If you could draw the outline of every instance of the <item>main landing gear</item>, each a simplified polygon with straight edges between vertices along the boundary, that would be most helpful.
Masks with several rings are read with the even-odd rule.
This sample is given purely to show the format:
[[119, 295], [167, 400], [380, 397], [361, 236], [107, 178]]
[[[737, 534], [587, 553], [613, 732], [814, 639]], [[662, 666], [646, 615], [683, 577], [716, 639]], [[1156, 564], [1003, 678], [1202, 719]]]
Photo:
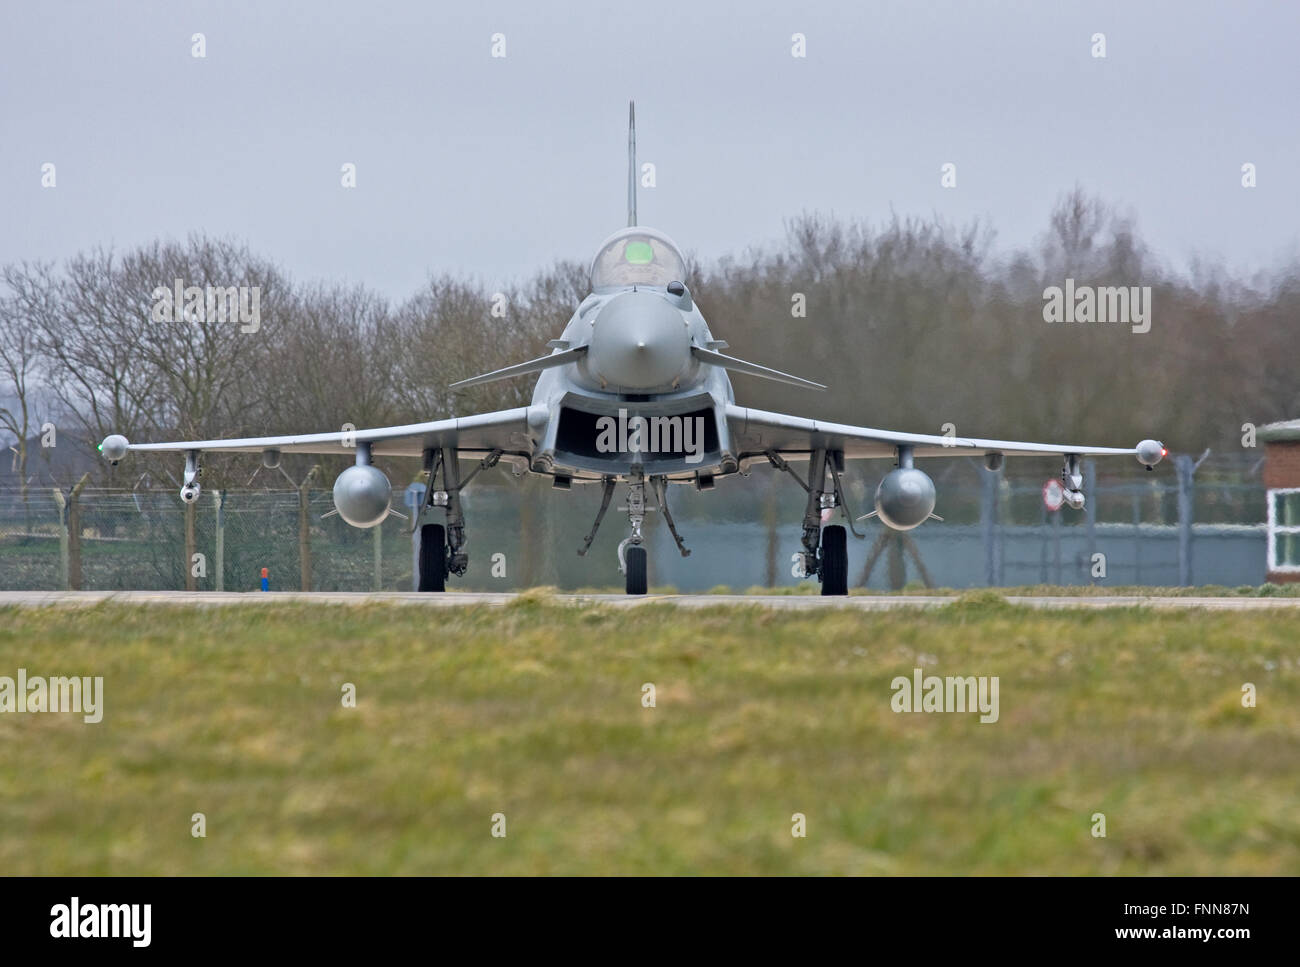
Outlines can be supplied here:
[[[462, 481], [459, 475], [459, 461], [454, 448], [435, 448], [424, 451], [424, 468], [428, 478], [424, 502], [413, 517], [413, 528], [419, 526], [420, 538], [418, 557], [417, 589], [421, 592], [445, 592], [447, 577], [452, 574], [460, 576], [467, 571], [469, 559], [464, 549], [467, 542], [460, 493], [480, 471], [491, 468], [499, 461], [503, 451], [494, 450]], [[420, 523], [430, 509], [441, 506], [445, 511], [446, 524]], [[440, 470], [444, 488], [435, 489]]]
[[[823, 513], [842, 506], [849, 521], [848, 529], [857, 537], [863, 537], [853, 526], [844, 496], [840, 478], [843, 467], [843, 452], [819, 449], [810, 453], [808, 481], [804, 482], [778, 453], [769, 450], [766, 454], [772, 466], [791, 475], [808, 494], [803, 522], [802, 551], [802, 567], [804, 576], [820, 580], [822, 596], [847, 596], [848, 590], [847, 530], [841, 525], [822, 525]], [[826, 490], [826, 478], [829, 472], [831, 487]]]

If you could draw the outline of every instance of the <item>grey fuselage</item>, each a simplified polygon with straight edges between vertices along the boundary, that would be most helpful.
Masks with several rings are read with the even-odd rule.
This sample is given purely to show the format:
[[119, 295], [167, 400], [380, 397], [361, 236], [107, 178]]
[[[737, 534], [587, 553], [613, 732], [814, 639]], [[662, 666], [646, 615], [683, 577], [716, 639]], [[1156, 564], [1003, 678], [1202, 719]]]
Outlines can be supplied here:
[[[737, 471], [728, 433], [725, 408], [735, 397], [726, 369], [694, 358], [691, 347], [707, 350], [718, 346], [686, 286], [638, 285], [596, 288], [579, 306], [555, 345], [555, 352], [586, 346], [586, 353], [575, 362], [541, 372], [532, 398], [533, 407], [544, 407], [549, 417], [531, 465], [534, 471], [581, 480], [597, 480], [607, 476], [661, 475], [679, 483]], [[600, 433], [612, 425], [618, 429], [611, 449], [609, 432]], [[635, 439], [640, 417], [641, 440]]]

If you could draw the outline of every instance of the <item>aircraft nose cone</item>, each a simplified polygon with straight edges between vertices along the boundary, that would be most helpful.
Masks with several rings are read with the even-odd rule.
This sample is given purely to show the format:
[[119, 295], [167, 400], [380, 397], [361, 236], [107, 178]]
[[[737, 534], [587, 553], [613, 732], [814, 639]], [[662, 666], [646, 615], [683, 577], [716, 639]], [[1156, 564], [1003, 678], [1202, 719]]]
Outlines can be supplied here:
[[588, 369], [608, 386], [640, 391], [670, 388], [673, 381], [684, 373], [691, 361], [689, 333], [681, 312], [655, 294], [635, 291], [619, 295], [602, 307], [596, 319], [587, 358]]

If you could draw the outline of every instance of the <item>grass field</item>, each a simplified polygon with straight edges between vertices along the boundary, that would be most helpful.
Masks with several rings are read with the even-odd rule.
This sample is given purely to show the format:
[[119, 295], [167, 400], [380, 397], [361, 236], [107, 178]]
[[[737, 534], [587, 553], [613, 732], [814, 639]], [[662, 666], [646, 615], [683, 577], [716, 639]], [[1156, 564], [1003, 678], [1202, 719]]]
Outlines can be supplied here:
[[[748, 606], [696, 609], [572, 607], [536, 593], [499, 608], [340, 607], [0, 609], [0, 675], [103, 675], [105, 719], [94, 726], [71, 714], [0, 714], [0, 873], [89, 873], [1043, 873], [1300, 873], [1300, 618], [1289, 613], [1146, 612], [1141, 610], [1029, 612], [977, 593], [930, 612], [777, 611]], [[918, 667], [927, 674], [1000, 677], [1000, 719], [983, 725], [976, 714], [895, 714], [890, 681]], [[206, 814], [207, 838], [190, 836], [195, 812]], [[1258, 707], [1241, 707], [1245, 682], [1258, 688]], [[806, 838], [791, 837], [793, 813], [806, 815]], [[655, 683], [657, 707], [642, 707], [642, 684]], [[356, 684], [356, 708], [341, 705], [343, 683]], [[494, 813], [506, 816], [506, 837], [491, 836]], [[1098, 812], [1105, 814], [1106, 838], [1091, 835]]]

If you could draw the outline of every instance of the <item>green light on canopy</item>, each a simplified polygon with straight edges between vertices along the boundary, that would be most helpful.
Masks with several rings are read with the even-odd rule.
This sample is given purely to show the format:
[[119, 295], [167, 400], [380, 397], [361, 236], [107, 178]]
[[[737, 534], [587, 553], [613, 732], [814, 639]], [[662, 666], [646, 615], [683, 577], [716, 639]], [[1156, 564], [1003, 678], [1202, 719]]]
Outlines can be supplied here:
[[625, 244], [624, 257], [629, 264], [640, 265], [647, 265], [652, 263], [654, 259], [653, 249], [649, 243], [644, 241], [630, 241]]
[[97, 450], [102, 453], [103, 447], [102, 443], [97, 445]]

